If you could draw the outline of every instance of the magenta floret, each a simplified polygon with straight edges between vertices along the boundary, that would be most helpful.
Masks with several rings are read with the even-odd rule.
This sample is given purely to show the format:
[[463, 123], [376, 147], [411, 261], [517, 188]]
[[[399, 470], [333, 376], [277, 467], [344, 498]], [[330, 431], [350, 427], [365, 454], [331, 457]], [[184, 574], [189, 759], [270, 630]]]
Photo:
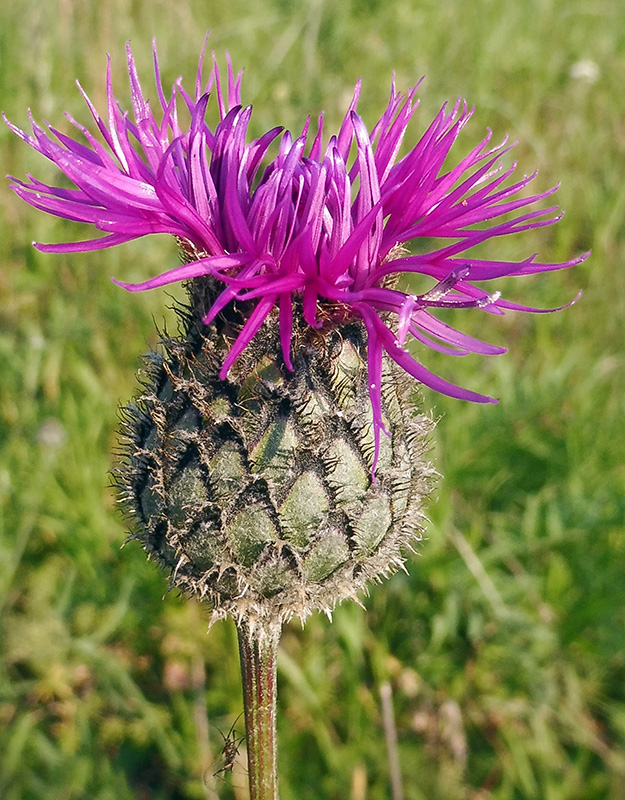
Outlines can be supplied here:
[[[490, 133], [452, 168], [446, 166], [450, 150], [472, 114], [459, 100], [450, 111], [445, 104], [415, 146], [399, 159], [404, 134], [416, 110], [416, 85], [404, 96], [392, 86], [388, 106], [370, 133], [357, 112], [360, 81], [337, 135], [322, 145], [323, 119], [312, 137], [309, 118], [297, 139], [278, 126], [249, 143], [246, 136], [252, 109], [241, 105], [241, 72], [235, 77], [229, 58], [224, 87], [215, 59], [206, 85], [202, 80], [203, 49], [192, 98], [177, 80], [168, 99], [163, 91], [155, 48], [153, 53], [159, 111], [155, 116], [139, 84], [132, 53], [126, 48], [134, 119], [130, 119], [114, 98], [109, 60], [107, 71], [107, 115], [104, 121], [79, 85], [101, 138], [68, 117], [85, 139], [86, 145], [48, 126], [48, 134], [32, 120], [32, 136], [6, 121], [10, 128], [30, 146], [54, 162], [76, 187], [69, 190], [47, 185], [29, 176], [27, 181], [11, 178], [13, 190], [32, 206], [67, 219], [91, 224], [106, 236], [80, 242], [34, 245], [44, 252], [77, 252], [109, 247], [153, 233], [167, 233], [189, 242], [199, 258], [138, 284], [115, 282], [133, 292], [209, 275], [223, 282], [223, 290], [204, 319], [207, 325], [232, 300], [258, 301], [222, 365], [222, 380], [275, 306], [279, 309], [280, 340], [285, 364], [291, 370], [291, 335], [295, 299], [308, 325], [319, 328], [356, 317], [362, 320], [368, 332], [368, 368], [377, 455], [383, 424], [380, 399], [383, 351], [414, 378], [442, 394], [479, 402], [496, 401], [448, 382], [427, 370], [406, 349], [410, 337], [436, 350], [453, 355], [504, 353], [506, 348], [492, 346], [460, 332], [433, 316], [432, 308], [478, 308], [495, 314], [507, 309], [538, 311], [477, 287], [474, 282], [560, 269], [581, 263], [587, 254], [563, 263], [539, 263], [533, 255], [520, 262], [474, 259], [467, 251], [489, 239], [555, 223], [559, 218], [556, 206], [534, 208], [558, 188], [532, 195], [523, 194], [534, 175], [510, 183], [516, 164], [504, 170], [500, 158], [511, 148], [506, 142], [491, 148]], [[395, 289], [395, 278], [405, 272], [430, 276], [434, 286], [419, 296]], [[447, 244], [414, 256], [405, 245], [423, 238], [450, 240]], [[217, 98], [219, 121], [213, 131], [204, 120], [210, 94]], [[191, 117], [188, 126], [179, 125], [177, 102], [181, 100]], [[278, 154], [270, 160], [267, 150], [278, 139]]]

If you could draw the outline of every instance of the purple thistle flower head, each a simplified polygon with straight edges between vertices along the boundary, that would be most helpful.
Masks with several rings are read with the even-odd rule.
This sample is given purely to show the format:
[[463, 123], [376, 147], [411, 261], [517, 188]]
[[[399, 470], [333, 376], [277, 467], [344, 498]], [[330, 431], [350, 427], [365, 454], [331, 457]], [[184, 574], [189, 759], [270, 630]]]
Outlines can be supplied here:
[[[370, 132], [357, 112], [360, 81], [337, 134], [323, 144], [323, 118], [312, 132], [309, 118], [297, 138], [278, 126], [251, 142], [246, 136], [252, 110], [241, 103], [241, 73], [235, 77], [229, 58], [226, 81], [222, 81], [215, 59], [207, 82], [202, 81], [203, 48], [193, 97], [176, 81], [169, 96], [165, 95], [154, 48], [158, 114], [153, 112], [140, 85], [130, 48], [126, 48], [134, 119], [121, 109], [114, 97], [109, 63], [107, 71], [107, 113], [103, 119], [79, 85], [97, 129], [96, 135], [69, 117], [85, 139], [80, 142], [50, 126], [47, 133], [32, 120], [32, 136], [6, 121], [15, 133], [58, 166], [76, 188], [58, 188], [29, 177], [27, 181], [11, 178], [13, 190], [30, 205], [63, 218], [92, 224], [105, 236], [80, 242], [34, 245], [44, 252], [77, 252], [109, 247], [153, 233], [167, 233], [177, 237], [193, 260], [137, 285], [114, 281], [131, 292], [210, 275], [224, 287], [203, 320], [208, 325], [226, 305], [239, 299], [256, 304], [222, 364], [222, 380], [274, 308], [278, 309], [282, 358], [291, 370], [291, 340], [294, 310], [313, 328], [335, 327], [355, 318], [362, 320], [368, 333], [368, 370], [377, 457], [380, 435], [384, 430], [380, 397], [383, 352], [420, 382], [445, 395], [478, 402], [496, 401], [437, 377], [412, 356], [407, 347], [410, 337], [434, 349], [452, 355], [505, 353], [505, 348], [492, 346], [456, 330], [433, 315], [437, 308], [474, 308], [501, 315], [505, 309], [539, 311], [513, 303], [475, 284], [507, 276], [520, 276], [578, 265], [588, 254], [563, 263], [540, 263], [534, 255], [517, 262], [471, 258], [470, 249], [489, 239], [553, 224], [559, 219], [556, 206], [534, 207], [558, 188], [533, 195], [524, 191], [535, 175], [512, 181], [515, 165], [505, 170], [499, 160], [511, 147], [505, 142], [492, 148], [489, 134], [453, 166], [447, 166], [450, 150], [472, 114], [465, 104], [444, 105], [414, 147], [402, 157], [398, 155], [408, 126], [418, 106], [415, 87], [403, 95], [392, 85], [388, 106]], [[406, 272], [429, 276], [433, 285], [423, 294], [407, 294], [397, 288], [397, 278]], [[426, 238], [448, 241], [441, 247], [411, 254], [406, 245]], [[220, 120], [213, 131], [204, 120], [209, 96], [216, 96]], [[177, 106], [186, 106], [191, 124], [180, 126]], [[272, 160], [267, 155], [274, 142], [278, 153]]]

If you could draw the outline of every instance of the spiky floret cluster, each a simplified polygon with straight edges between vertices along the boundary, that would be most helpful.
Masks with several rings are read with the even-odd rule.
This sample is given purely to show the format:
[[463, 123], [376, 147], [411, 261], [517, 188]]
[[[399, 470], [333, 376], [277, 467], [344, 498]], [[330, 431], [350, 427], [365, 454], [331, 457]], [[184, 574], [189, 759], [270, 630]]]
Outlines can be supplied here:
[[[471, 258], [467, 251], [486, 240], [557, 222], [556, 207], [531, 209], [555, 190], [529, 195], [524, 192], [534, 175], [511, 183], [514, 166], [504, 170], [499, 159], [509, 148], [505, 143], [491, 148], [490, 133], [452, 168], [446, 166], [452, 146], [471, 115], [465, 104], [443, 106], [416, 145], [400, 159], [402, 140], [417, 107], [415, 86], [405, 96], [392, 87], [388, 106], [370, 133], [356, 111], [360, 88], [359, 83], [339, 131], [323, 147], [321, 118], [309, 144], [309, 119], [297, 138], [277, 127], [249, 143], [245, 140], [252, 109], [241, 105], [241, 74], [235, 77], [230, 63], [225, 87], [215, 63], [206, 84], [202, 81], [202, 53], [193, 97], [177, 82], [168, 98], [163, 91], [156, 52], [154, 58], [159, 114], [153, 112], [142, 91], [129, 48], [128, 59], [134, 120], [121, 110], [113, 95], [110, 66], [107, 73], [108, 116], [103, 120], [83, 92], [101, 138], [70, 118], [86, 139], [82, 143], [51, 127], [49, 134], [32, 122], [32, 136], [10, 124], [10, 128], [36, 150], [54, 162], [76, 186], [71, 189], [49, 186], [29, 176], [29, 181], [13, 180], [13, 190], [30, 204], [55, 215], [92, 224], [106, 236], [88, 241], [37, 246], [45, 252], [86, 251], [118, 244], [152, 233], [169, 233], [179, 238], [192, 261], [140, 284], [119, 283], [131, 292], [210, 275], [222, 286], [203, 319], [207, 326], [233, 301], [248, 303], [249, 315], [223, 358], [218, 377], [223, 379], [277, 308], [278, 342], [286, 368], [294, 368], [293, 332], [303, 323], [312, 329], [331, 330], [357, 319], [365, 325], [367, 340], [368, 388], [373, 414], [374, 470], [384, 426], [382, 411], [382, 365], [387, 357], [414, 378], [440, 392], [463, 399], [492, 403], [492, 399], [452, 384], [430, 372], [406, 350], [409, 338], [451, 355], [504, 353], [505, 349], [477, 341], [435, 318], [432, 308], [478, 308], [494, 314], [509, 309], [538, 310], [509, 302], [474, 285], [479, 282], [558, 269], [579, 263], [585, 256], [563, 263], [538, 263], [533, 255], [519, 262]], [[432, 288], [420, 295], [403, 293], [394, 282], [401, 273], [417, 273], [432, 278]], [[427, 238], [449, 240], [449, 244], [412, 255], [403, 245]], [[217, 95], [219, 121], [213, 131], [204, 120], [210, 92]], [[191, 124], [179, 124], [177, 101], [186, 104]], [[278, 153], [271, 159], [267, 153], [274, 142]], [[302, 320], [293, 320], [296, 307]]]
[[294, 357], [289, 369], [274, 355], [280, 336], [276, 310], [222, 381], [218, 375], [229, 344], [246, 323], [248, 308], [229, 305], [207, 329], [198, 314], [207, 296], [214, 300], [214, 281], [202, 278], [194, 286], [192, 308], [185, 313], [183, 336], [163, 339], [163, 353], [150, 358], [141, 397], [125, 413], [125, 462], [117, 474], [124, 503], [136, 526], [134, 535], [170, 574], [174, 585], [209, 602], [215, 619], [230, 614], [237, 620], [285, 621], [295, 615], [304, 619], [314, 610], [330, 611], [334, 605], [403, 565], [405, 551], [419, 539], [423, 520], [422, 506], [432, 487], [434, 469], [424, 457], [432, 421], [418, 410], [415, 384], [389, 357], [383, 357], [381, 407], [390, 437], [381, 441], [376, 482], [370, 480], [375, 451], [366, 362], [366, 329], [358, 319], [322, 336], [296, 316]]

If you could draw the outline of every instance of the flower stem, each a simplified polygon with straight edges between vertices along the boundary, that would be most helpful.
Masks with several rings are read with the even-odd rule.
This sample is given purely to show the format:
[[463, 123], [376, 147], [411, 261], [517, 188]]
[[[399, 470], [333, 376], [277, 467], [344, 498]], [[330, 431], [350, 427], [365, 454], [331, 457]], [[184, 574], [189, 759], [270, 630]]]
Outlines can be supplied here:
[[250, 800], [278, 800], [276, 711], [277, 691], [277, 650], [282, 626], [277, 622], [252, 622], [246, 620], [237, 623], [242, 678], [247, 744], [250, 796]]

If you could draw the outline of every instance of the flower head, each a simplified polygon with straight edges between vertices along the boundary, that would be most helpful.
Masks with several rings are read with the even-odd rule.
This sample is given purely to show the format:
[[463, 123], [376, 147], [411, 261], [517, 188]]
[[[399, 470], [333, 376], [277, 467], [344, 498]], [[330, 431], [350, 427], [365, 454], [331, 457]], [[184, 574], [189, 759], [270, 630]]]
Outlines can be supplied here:
[[[534, 175], [513, 181], [514, 164], [506, 170], [499, 160], [511, 147], [505, 142], [492, 148], [490, 133], [466, 155], [448, 167], [450, 150], [473, 113], [459, 100], [451, 109], [444, 105], [414, 147], [403, 156], [399, 155], [406, 130], [417, 108], [416, 86], [403, 95], [392, 85], [388, 106], [370, 132], [356, 111], [360, 92], [359, 82], [338, 133], [323, 144], [323, 118], [313, 130], [308, 119], [297, 138], [278, 126], [250, 142], [246, 134], [253, 108], [241, 103], [241, 73], [235, 77], [229, 58], [224, 82], [214, 59], [207, 83], [202, 79], [203, 49], [192, 97], [177, 79], [168, 97], [162, 87], [156, 49], [154, 55], [158, 112], [154, 113], [140, 85], [130, 48], [127, 53], [134, 119], [122, 111], [113, 94], [109, 61], [107, 73], [107, 112], [104, 120], [79, 85], [97, 128], [96, 135], [69, 117], [85, 139], [81, 142], [49, 126], [48, 133], [32, 121], [32, 136], [7, 122], [13, 131], [32, 147], [55, 163], [76, 188], [58, 188], [31, 178], [11, 181], [15, 192], [34, 207], [65, 218], [94, 225], [104, 236], [86, 241], [35, 246], [45, 252], [89, 251], [122, 243], [156, 232], [176, 236], [188, 257], [187, 262], [140, 284], [116, 283], [133, 292], [209, 275], [223, 287], [203, 320], [208, 325], [223, 308], [234, 301], [250, 301], [251, 312], [220, 368], [222, 380], [274, 309], [278, 308], [281, 349], [285, 366], [291, 370], [293, 313], [300, 313], [309, 327], [325, 330], [360, 318], [368, 333], [367, 358], [376, 452], [384, 425], [380, 399], [383, 350], [410, 375], [436, 391], [465, 400], [495, 403], [493, 399], [455, 385], [430, 372], [407, 349], [410, 338], [450, 355], [501, 354], [506, 351], [459, 332], [438, 319], [432, 311], [439, 308], [475, 308], [500, 315], [504, 310], [539, 311], [507, 301], [475, 284], [507, 276], [522, 276], [580, 264], [585, 255], [564, 263], [540, 263], [534, 255], [517, 262], [472, 258], [468, 253], [475, 246], [493, 238], [555, 223], [559, 218], [556, 207], [534, 207], [558, 188], [535, 194], [524, 192]], [[430, 277], [433, 286], [423, 294], [408, 294], [397, 288], [397, 278], [407, 272]], [[210, 96], [216, 96], [220, 120], [213, 131], [204, 119]], [[447, 240], [448, 244], [412, 254], [406, 245], [427, 239]], [[184, 127], [179, 123], [178, 106], [186, 106], [191, 123]]]

